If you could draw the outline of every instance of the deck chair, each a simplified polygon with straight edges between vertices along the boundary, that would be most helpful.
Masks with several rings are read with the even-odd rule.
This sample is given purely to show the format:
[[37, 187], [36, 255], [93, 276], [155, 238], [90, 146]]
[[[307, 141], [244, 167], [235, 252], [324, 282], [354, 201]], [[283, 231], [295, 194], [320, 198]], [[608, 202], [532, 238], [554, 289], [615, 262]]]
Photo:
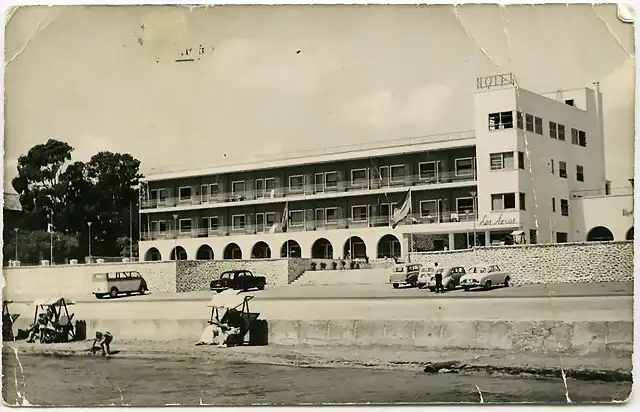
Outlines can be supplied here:
[[75, 339], [75, 331], [72, 322], [75, 314], [71, 314], [67, 319], [67, 315], [62, 315], [59, 319], [58, 326], [60, 330], [60, 337], [63, 342], [72, 341]]

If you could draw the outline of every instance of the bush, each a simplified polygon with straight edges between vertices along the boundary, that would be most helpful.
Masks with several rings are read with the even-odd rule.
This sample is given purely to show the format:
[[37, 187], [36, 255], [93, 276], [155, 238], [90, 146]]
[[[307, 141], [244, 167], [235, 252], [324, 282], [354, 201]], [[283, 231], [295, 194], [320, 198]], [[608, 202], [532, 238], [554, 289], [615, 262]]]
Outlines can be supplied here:
[[325, 270], [327, 265], [326, 264], [325, 262], [321, 262], [320, 265], [321, 270]]
[[349, 265], [350, 269], [354, 269], [356, 265], [356, 262], [355, 261], [351, 261]]
[[346, 267], [346, 263], [343, 259], [341, 262], [342, 269], [344, 269]]
[[338, 265], [336, 261], [334, 261], [332, 262], [333, 270], [336, 270]]
[[312, 261], [310, 265], [311, 270], [315, 271], [317, 267], [317, 263], [313, 261]]
[[358, 262], [356, 262], [355, 267], [355, 269], [360, 269], [360, 263]]

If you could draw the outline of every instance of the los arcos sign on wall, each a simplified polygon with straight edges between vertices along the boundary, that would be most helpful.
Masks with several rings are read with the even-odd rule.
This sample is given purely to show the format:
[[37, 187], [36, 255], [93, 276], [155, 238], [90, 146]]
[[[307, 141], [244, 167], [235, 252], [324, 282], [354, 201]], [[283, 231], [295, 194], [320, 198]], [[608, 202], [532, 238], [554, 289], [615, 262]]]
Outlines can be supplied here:
[[491, 226], [516, 226], [518, 225], [517, 221], [515, 217], [506, 217], [502, 214], [495, 216], [490, 216], [486, 214], [478, 221], [478, 226], [482, 227]]

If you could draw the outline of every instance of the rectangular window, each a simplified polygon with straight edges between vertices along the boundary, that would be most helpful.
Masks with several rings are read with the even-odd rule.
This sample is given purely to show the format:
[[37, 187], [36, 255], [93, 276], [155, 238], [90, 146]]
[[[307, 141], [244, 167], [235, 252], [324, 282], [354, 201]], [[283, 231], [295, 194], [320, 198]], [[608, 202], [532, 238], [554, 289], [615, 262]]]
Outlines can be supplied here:
[[232, 230], [241, 230], [245, 229], [245, 215], [243, 214], [241, 215], [233, 215], [232, 218]]
[[543, 122], [542, 118], [537, 117], [536, 116], [534, 120], [535, 126], [535, 133], [541, 135], [543, 135]]
[[537, 230], [533, 229], [530, 229], [529, 243], [532, 244], [537, 244]]
[[525, 169], [524, 152], [519, 151], [518, 154], [518, 165], [519, 169]]
[[586, 132], [582, 131], [579, 131], [578, 134], [578, 142], [579, 146], [584, 147], [588, 146], [587, 145], [586, 138]]
[[534, 132], [534, 116], [530, 114], [525, 114], [525, 121], [526, 131], [530, 132]]
[[337, 188], [338, 184], [338, 176], [337, 172], [333, 171], [329, 172], [325, 172], [325, 188], [329, 189], [333, 189]]
[[579, 139], [579, 134], [577, 129], [573, 128], [571, 128], [571, 143], [575, 145], [578, 145]]
[[156, 233], [158, 230], [158, 222], [156, 221], [151, 221], [150, 224], [150, 232], [152, 233]]
[[235, 195], [244, 195], [245, 189], [246, 189], [245, 185], [245, 181], [233, 181], [232, 184], [232, 193]]
[[562, 178], [567, 178], [567, 166], [566, 162], [562, 161], [559, 161], [558, 167], [559, 175]]
[[325, 208], [325, 222], [328, 224], [333, 224], [337, 223], [337, 208], [335, 207], [327, 207], [329, 208]]
[[352, 169], [351, 172], [351, 185], [354, 186], [359, 186], [359, 187], [368, 185], [367, 184], [367, 170], [365, 169]]
[[564, 232], [556, 232], [556, 242], [559, 243], [567, 243], [568, 241], [568, 233]]
[[492, 210], [496, 211], [516, 209], [515, 200], [515, 193], [503, 193], [501, 194], [492, 194]]
[[297, 175], [293, 176], [289, 176], [289, 190], [293, 192], [297, 192], [305, 190], [304, 189], [304, 176], [302, 175]]
[[551, 159], [550, 162], [550, 172], [551, 174], [555, 174], [555, 164], [554, 159]]
[[552, 212], [556, 213], [556, 201], [555, 197], [552, 197]]
[[271, 197], [272, 195], [271, 191], [275, 189], [275, 178], [259, 178], [261, 179], [256, 179], [255, 183], [256, 191], [256, 197], [258, 198]]
[[490, 170], [510, 170], [514, 169], [514, 152], [504, 152], [502, 153], [490, 153]]
[[256, 231], [260, 233], [268, 231], [275, 223], [275, 212], [268, 212], [266, 213], [256, 213]]
[[522, 112], [518, 111], [516, 112], [517, 122], [517, 128], [521, 130], [525, 129], [524, 128], [524, 125], [523, 116]]
[[462, 197], [456, 199], [456, 210], [458, 215], [461, 216], [467, 213], [467, 212], [471, 214], [474, 212], [474, 201], [473, 197]]
[[161, 220], [159, 221], [158, 222], [158, 231], [161, 232], [166, 232], [167, 230], [167, 225], [166, 221], [162, 220]]
[[558, 140], [563, 141], [565, 141], [565, 126], [561, 124], [558, 124]]
[[315, 218], [316, 226], [321, 228], [324, 224], [325, 218], [325, 210], [321, 208], [317, 208], [316, 210], [315, 208]]
[[584, 170], [583, 166], [579, 165], [577, 165], [576, 168], [576, 180], [580, 182], [584, 182]]
[[256, 197], [259, 198], [261, 198], [265, 196], [264, 179], [256, 179], [255, 182]]
[[324, 178], [325, 174], [323, 173], [316, 173], [314, 177], [314, 181], [316, 189], [314, 190], [317, 192], [323, 192], [324, 190]]
[[187, 201], [191, 200], [191, 196], [192, 188], [188, 186], [189, 187], [180, 187], [179, 190], [179, 197], [180, 201]]
[[214, 183], [209, 185], [209, 189], [210, 199], [214, 199], [219, 193], [219, 188], [217, 183]]
[[569, 216], [569, 204], [568, 200], [565, 199], [561, 199], [560, 203], [561, 213], [562, 216]]
[[551, 138], [556, 139], [557, 139], [558, 136], [557, 123], [549, 121], [549, 133]]
[[493, 130], [512, 129], [513, 127], [513, 111], [508, 111], [506, 112], [492, 113], [488, 115], [489, 123], [489, 130]]
[[201, 201], [202, 203], [206, 203], [209, 201], [210, 195], [209, 190], [209, 186], [207, 185], [201, 185], [201, 189], [200, 193], [201, 197]]
[[439, 222], [438, 216], [439, 218], [439, 200], [425, 200], [420, 202], [420, 218], [434, 219]]
[[179, 222], [179, 229], [181, 233], [191, 232], [192, 228], [192, 223], [191, 219], [180, 219]]
[[352, 220], [355, 222], [363, 222], [368, 220], [368, 207], [365, 205], [360, 205], [356, 206], [352, 206]]
[[392, 215], [393, 208], [395, 207], [396, 203], [382, 203], [381, 205], [380, 203], [379, 220], [381, 222], [388, 222], [390, 218]]
[[209, 218], [209, 227], [210, 231], [217, 231], [219, 228], [219, 220], [218, 216], [213, 216]]
[[405, 169], [405, 165], [393, 165], [395, 166], [390, 166], [391, 182], [397, 183], [398, 182], [404, 182], [406, 173]]
[[305, 219], [305, 215], [304, 210], [293, 210], [289, 212], [289, 225], [293, 227], [299, 227], [304, 225]]
[[419, 163], [419, 176], [420, 180], [432, 181], [437, 179], [437, 170], [435, 161], [431, 161], [429, 162], [425, 162]]
[[520, 210], [526, 210], [526, 198], [525, 193], [520, 192], [519, 195], [519, 206]]
[[455, 159], [455, 172], [456, 176], [474, 176], [474, 169], [473, 158], [469, 157], [470, 158], [459, 158]]

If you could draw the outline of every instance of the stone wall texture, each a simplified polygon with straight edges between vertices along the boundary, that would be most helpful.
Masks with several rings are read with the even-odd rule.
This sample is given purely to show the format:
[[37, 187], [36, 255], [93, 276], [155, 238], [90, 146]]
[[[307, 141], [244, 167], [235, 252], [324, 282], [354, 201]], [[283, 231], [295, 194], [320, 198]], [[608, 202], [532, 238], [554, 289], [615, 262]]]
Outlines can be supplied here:
[[288, 259], [288, 283], [291, 283], [297, 280], [305, 271], [310, 270], [311, 259], [303, 259], [298, 258], [294, 259]]
[[138, 271], [144, 277], [147, 282], [150, 292], [176, 292], [176, 269], [175, 262], [130, 262], [128, 263], [112, 263], [85, 265], [26, 266], [20, 267], [3, 268], [4, 287], [3, 291], [6, 298], [16, 300], [43, 298], [59, 295], [64, 295], [76, 298], [85, 295], [90, 296], [93, 291], [92, 277], [95, 272]]
[[266, 276], [267, 287], [288, 284], [290, 273], [295, 273], [296, 269], [290, 272], [289, 267], [289, 262], [285, 259], [256, 259], [254, 260], [199, 260], [177, 261], [176, 276], [176, 288], [178, 292], [209, 290], [209, 285], [211, 281], [219, 276], [222, 272], [235, 269], [243, 269], [250, 270], [255, 276]]
[[512, 284], [576, 283], [590, 283], [620, 281], [626, 282], [634, 280], [634, 241], [617, 241], [615, 242], [599, 242], [552, 244], [522, 245], [482, 247], [471, 250], [456, 250], [452, 251], [415, 253], [411, 254], [411, 261], [427, 265], [438, 262], [440, 266], [452, 264], [459, 264], [467, 267], [480, 262], [496, 264], [511, 274]]

